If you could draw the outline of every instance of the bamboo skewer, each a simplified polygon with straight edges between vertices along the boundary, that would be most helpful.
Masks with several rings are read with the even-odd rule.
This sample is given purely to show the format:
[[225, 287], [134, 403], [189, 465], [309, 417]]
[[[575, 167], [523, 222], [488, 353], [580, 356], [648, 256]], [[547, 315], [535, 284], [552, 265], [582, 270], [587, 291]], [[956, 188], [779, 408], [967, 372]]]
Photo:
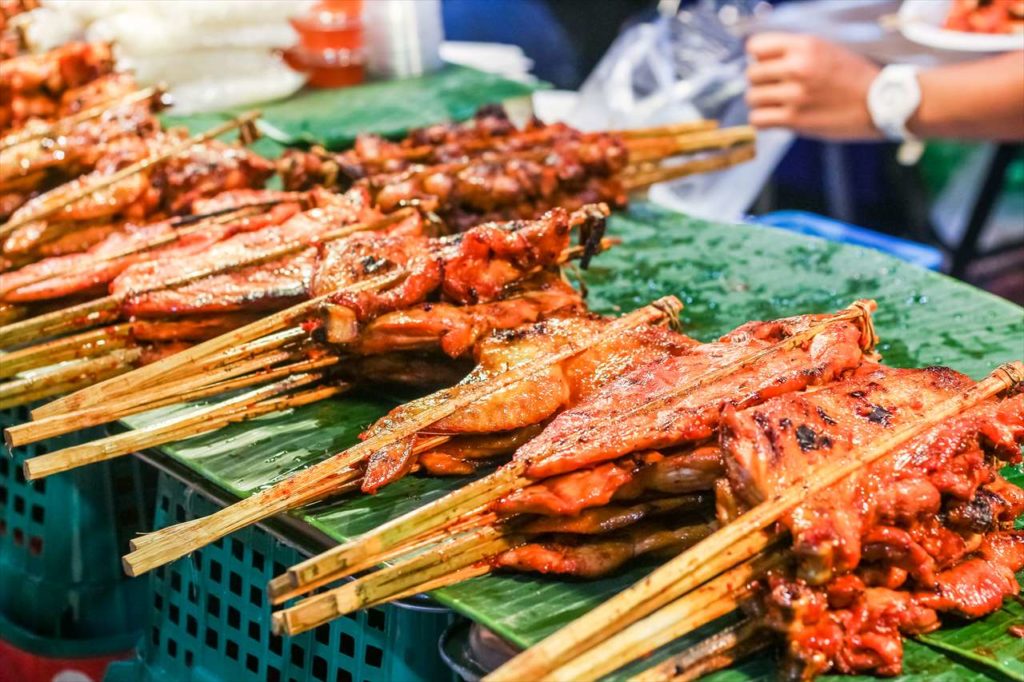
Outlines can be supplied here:
[[[351, 565], [364, 564], [379, 553], [389, 551], [395, 544], [442, 527], [465, 514], [473, 513], [499, 499], [506, 494], [535, 481], [525, 476], [528, 464], [514, 460], [493, 473], [401, 517], [391, 520], [357, 538], [292, 567], [288, 572], [296, 588], [316, 581], [324, 575], [340, 576]], [[620, 418], [644, 411], [651, 411], [677, 398], [723, 378], [744, 367], [751, 366], [776, 353], [800, 346], [836, 323], [849, 321], [861, 325], [861, 346], [872, 349], [876, 339], [870, 316], [873, 303], [857, 301], [846, 309], [831, 315], [786, 339], [749, 354], [729, 365], [703, 373], [654, 399], [621, 414]]]
[[45, 373], [0, 384], [0, 409], [7, 409], [69, 392], [90, 385], [96, 381], [126, 373], [135, 367], [142, 351], [136, 348], [116, 349], [109, 354], [69, 364]]
[[219, 274], [275, 260], [323, 242], [336, 240], [360, 231], [383, 229], [407, 218], [412, 213], [412, 209], [396, 212], [376, 221], [346, 225], [312, 239], [293, 240], [270, 249], [247, 254], [234, 261], [187, 272], [179, 277], [124, 294], [110, 295], [74, 306], [31, 318], [0, 328], [0, 346], [9, 346], [39, 338], [49, 337], [75, 329], [81, 329], [111, 321], [120, 315], [120, 306], [132, 296], [180, 287], [192, 282]]
[[219, 428], [218, 421], [280, 394], [321, 379], [323, 374], [315, 373], [293, 375], [277, 382], [260, 387], [224, 401], [182, 416], [178, 416], [138, 429], [67, 448], [26, 460], [24, 466], [26, 479], [34, 480], [92, 463], [110, 459], [139, 450], [150, 448], [181, 438], [183, 433], [195, 435]]
[[0, 237], [4, 237], [27, 224], [47, 217], [67, 206], [133, 175], [147, 170], [153, 166], [186, 151], [193, 146], [215, 138], [238, 127], [250, 126], [261, 114], [257, 111], [251, 111], [240, 115], [203, 133], [168, 147], [98, 180], [97, 182], [72, 189], [65, 195], [55, 198], [52, 203], [14, 221], [10, 221], [0, 226]]
[[23, 318], [28, 313], [27, 309], [23, 306], [16, 305], [0, 302], [0, 325], [5, 325]]
[[[512, 518], [500, 520], [492, 511], [476, 516], [469, 516], [455, 526], [413, 542], [415, 549], [426, 549], [416, 555], [411, 548], [391, 552], [388, 560], [400, 554], [413, 554], [412, 558], [406, 559], [324, 593], [309, 597], [275, 616], [275, 620], [287, 633], [292, 635], [368, 606], [396, 599], [398, 595], [428, 591], [438, 578], [482, 561], [490, 560], [507, 550], [525, 543], [528, 537], [544, 534], [546, 530], [534, 530], [531, 523]], [[679, 546], [674, 543], [692, 544], [695, 537], [705, 536], [714, 528], [713, 524], [683, 525], [674, 529], [664, 537], [639, 549], [637, 553], [649, 553]], [[675, 499], [668, 504], [644, 503], [637, 505], [666, 509], [678, 508], [693, 499]], [[281, 582], [272, 583], [278, 594], [273, 603], [298, 595], [300, 591], [280, 592]], [[631, 525], [626, 512], [625, 525]], [[302, 591], [307, 591], [314, 586], [306, 585]], [[450, 578], [444, 584], [455, 584]], [[473, 572], [479, 575], [487, 571]]]
[[488, 574], [492, 568], [486, 564], [478, 563], [438, 577], [392, 595], [383, 599], [366, 603], [364, 608], [370, 608], [410, 597], [467, 581], [473, 578]]
[[713, 150], [726, 149], [742, 144], [752, 144], [756, 137], [755, 130], [749, 126], [739, 126], [728, 128], [675, 136], [626, 140], [626, 145], [629, 151], [629, 163], [633, 164], [662, 159], [672, 156]]
[[[431, 424], [480, 399], [519, 381], [551, 365], [573, 356], [599, 341], [620, 333], [626, 329], [674, 316], [681, 306], [676, 299], [668, 297], [616, 320], [600, 331], [587, 334], [554, 353], [513, 367], [489, 381], [448, 389], [446, 401], [413, 412], [403, 421], [395, 424], [387, 431], [369, 438], [346, 451], [300, 472], [286, 482], [288, 494], [295, 494], [317, 484], [318, 480], [336, 473], [362, 461], [380, 448], [417, 433]], [[161, 541], [150, 543], [123, 558], [128, 575], [137, 575], [181, 556], [253, 521], [269, 516], [289, 506], [281, 491], [271, 488], [207, 517], [202, 527], [192, 527], [180, 534], [172, 527], [152, 534]]]
[[[486, 679], [491, 682], [541, 678], [555, 668], [597, 646], [615, 632], [656, 609], [694, 589], [714, 575], [752, 556], [759, 550], [752, 539], [764, 536], [764, 529], [812, 495], [821, 491], [884, 456], [943, 421], [1024, 381], [1024, 363], [1014, 362], [1000, 367], [985, 379], [961, 394], [948, 399], [926, 410], [920, 419], [897, 430], [846, 459], [821, 466], [770, 500], [754, 507], [717, 532], [653, 572], [648, 578], [616, 596], [504, 665]], [[709, 566], [715, 571], [708, 576]]]
[[[334, 576], [325, 576], [323, 580], [314, 585], [307, 585], [299, 589], [293, 588], [289, 577], [286, 573], [273, 578], [268, 584], [268, 594], [271, 604], [277, 605], [282, 603], [335, 580]], [[387, 562], [406, 554], [410, 554], [429, 547], [440, 542], [438, 536], [431, 535], [414, 539], [397, 547], [387, 554], [377, 558], [378, 562], [355, 567], [352, 572], [356, 573], [372, 568], [382, 562]], [[473, 530], [483, 526], [492, 525], [498, 521], [496, 514], [483, 514], [467, 517], [447, 530], [446, 537], [450, 537], [463, 532]], [[411, 592], [415, 594], [426, 590], [421, 590]]]
[[627, 682], [691, 682], [711, 672], [727, 667], [766, 646], [770, 642], [768, 638], [755, 639], [756, 635], [762, 631], [762, 626], [756, 621], [747, 619], [730, 626], [685, 650], [681, 653], [630, 678]]
[[716, 129], [718, 125], [718, 121], [710, 119], [701, 119], [699, 120], [640, 128], [612, 130], [610, 133], [626, 139], [640, 139], [645, 138], [682, 135]]
[[292, 607], [276, 612], [273, 616], [274, 630], [279, 634], [295, 635], [371, 604], [389, 600], [410, 590], [421, 592], [425, 583], [430, 583], [482, 561], [525, 542], [525, 538], [495, 526], [487, 526], [452, 539], [429, 552], [371, 574], [361, 579], [304, 600]]
[[[251, 517], [231, 519], [221, 531], [221, 537], [250, 524], [319, 500], [341, 491], [350, 489], [360, 480], [361, 474], [357, 469], [349, 467], [328, 474], [315, 481], [311, 485], [295, 489], [291, 496], [279, 496], [275, 499], [261, 498]], [[149, 553], [153, 547], [159, 548], [169, 537], [184, 536], [188, 537], [204, 531], [210, 517], [202, 517], [135, 538], [129, 543], [134, 553]], [[125, 572], [131, 576], [138, 575], [151, 569], [139, 570], [134, 563], [129, 563], [127, 555], [123, 560]], [[200, 546], [215, 540], [201, 541]]]
[[[168, 245], [184, 237], [205, 231], [212, 225], [222, 224], [259, 214], [262, 210], [280, 202], [276, 200], [250, 204], [240, 207], [232, 208], [230, 212], [216, 211], [218, 215], [204, 219], [195, 223], [188, 223], [189, 226], [158, 237], [144, 243], [125, 248], [121, 251], [104, 255], [91, 261], [87, 266], [92, 267]], [[18, 282], [15, 286], [0, 287], [0, 298], [11, 292], [38, 284], [53, 279], [62, 278], [75, 273], [81, 264], [75, 264], [74, 268], [67, 268], [62, 270], [46, 272], [31, 280]]]
[[[148, 407], [154, 403], [176, 398], [175, 402], [181, 402], [181, 396], [190, 394], [209, 386], [220, 384], [238, 377], [266, 371], [278, 364], [294, 361], [301, 357], [301, 353], [291, 350], [274, 350], [256, 356], [239, 363], [210, 368], [199, 367], [196, 373], [158, 386], [152, 389], [141, 392], [141, 399], [137, 396], [126, 396], [112, 399], [111, 403], [105, 406], [106, 422], [114, 421], [141, 404]], [[68, 415], [60, 415], [70, 419], [79, 413], [75, 413]]]
[[102, 298], [82, 303], [66, 308], [21, 320], [0, 328], [0, 347], [9, 347], [55, 336], [68, 331], [79, 329], [85, 329], [112, 322], [119, 316], [119, 307], [123, 297], [107, 296]]
[[262, 383], [274, 381], [290, 375], [327, 368], [340, 362], [338, 357], [330, 356], [322, 358], [292, 363], [213, 383], [181, 393], [164, 397], [158, 400], [129, 407], [114, 415], [104, 406], [89, 409], [67, 415], [60, 415], [10, 427], [4, 433], [6, 445], [11, 448], [113, 421], [134, 414], [174, 404], [193, 401]]
[[[6, 436], [11, 447], [113, 421], [129, 415], [167, 405], [201, 398], [277, 378], [282, 371], [282, 367], [269, 368], [273, 365], [297, 357], [294, 351], [278, 352], [279, 349], [307, 336], [303, 330], [297, 328], [277, 333], [198, 361], [187, 368], [189, 372], [169, 372], [166, 381], [153, 388], [140, 385], [134, 394], [115, 396], [108, 402], [78, 411], [41, 417], [33, 410], [34, 421], [10, 427]], [[309, 363], [310, 368], [334, 364], [334, 360], [322, 363]], [[303, 362], [289, 367], [300, 367]]]
[[644, 164], [629, 167], [634, 171], [625, 177], [623, 181], [626, 191], [632, 191], [658, 183], [667, 181], [690, 175], [720, 170], [754, 158], [756, 154], [756, 147], [751, 144], [743, 144], [719, 154], [698, 158], [667, 166], [644, 169]]
[[396, 269], [391, 272], [356, 283], [333, 292], [316, 297], [222, 335], [139, 369], [129, 375], [99, 384], [43, 406], [33, 412], [33, 417], [41, 417], [67, 413], [98, 405], [110, 400], [111, 396], [120, 396], [131, 393], [162, 377], [166, 377], [184, 368], [248, 342], [287, 328], [315, 310], [324, 302], [339, 292], [357, 292], [383, 288], [399, 281], [404, 275], [403, 271]]
[[769, 569], [782, 563], [784, 556], [781, 552], [746, 561], [699, 588], [629, 626], [582, 655], [553, 671], [544, 675], [542, 679], [570, 682], [598, 679], [711, 622], [737, 609], [740, 604], [752, 595], [750, 583], [762, 577]]
[[151, 98], [161, 98], [167, 88], [163, 85], [153, 86], [129, 93], [121, 97], [111, 98], [84, 110], [56, 120], [51, 123], [38, 126], [27, 126], [0, 139], [0, 152], [7, 151], [11, 148], [36, 139], [51, 137], [61, 131], [83, 122], [100, 116], [114, 108], [141, 102]]
[[137, 348], [116, 348], [103, 355], [55, 365], [33, 373], [29, 376], [16, 378], [10, 381], [0, 383], [0, 401], [7, 401], [17, 398], [19, 394], [25, 393], [34, 389], [42, 389], [67, 380], [107, 368], [130, 367], [140, 358], [141, 350]]
[[[151, 380], [140, 382], [137, 388], [147, 390], [142, 399], [149, 399], [149, 391], [163, 387], [170, 383], [176, 384], [178, 389], [185, 390], [187, 386], [202, 385], [212, 380], [219, 380], [238, 375], [237, 368], [238, 363], [247, 363], [259, 357], [281, 349], [293, 349], [309, 336], [300, 327], [286, 327], [286, 328], [217, 352], [196, 359], [194, 363], [170, 370]], [[130, 393], [116, 394], [113, 400], [124, 401], [130, 404], [133, 399]], [[33, 418], [40, 416], [34, 410]], [[215, 378], [211, 375], [215, 372], [219, 373]], [[199, 375], [206, 375], [205, 379]]]
[[123, 324], [90, 331], [77, 335], [21, 349], [0, 355], [0, 378], [11, 377], [26, 371], [40, 368], [75, 359], [80, 359], [102, 355], [126, 346], [130, 339], [130, 323]]

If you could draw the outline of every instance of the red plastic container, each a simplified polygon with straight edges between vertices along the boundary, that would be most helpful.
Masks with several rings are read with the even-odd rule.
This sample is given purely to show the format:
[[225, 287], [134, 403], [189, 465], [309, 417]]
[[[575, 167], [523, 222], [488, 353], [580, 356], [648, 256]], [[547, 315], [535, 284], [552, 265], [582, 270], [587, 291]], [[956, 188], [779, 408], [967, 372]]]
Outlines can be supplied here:
[[83, 658], [52, 658], [34, 654], [18, 648], [0, 639], [0, 682], [98, 682], [102, 682], [108, 666], [113, 662], [131, 657], [131, 652]]
[[346, 15], [313, 15], [294, 17], [289, 20], [300, 36], [300, 46], [310, 51], [317, 52], [333, 50], [359, 50], [363, 44], [363, 28], [362, 21], [357, 17], [350, 17]]
[[309, 74], [307, 85], [316, 88], [332, 88], [355, 85], [363, 82], [365, 74], [365, 59], [361, 51], [339, 50], [335, 51], [311, 52], [297, 45], [284, 53], [284, 59], [291, 68]]
[[299, 44], [285, 52], [285, 60], [291, 68], [309, 74], [308, 85], [318, 88], [332, 88], [358, 84], [364, 80], [363, 26], [361, 18], [362, 0], [324, 0], [315, 5], [306, 16], [290, 18], [291, 23], [299, 35]]

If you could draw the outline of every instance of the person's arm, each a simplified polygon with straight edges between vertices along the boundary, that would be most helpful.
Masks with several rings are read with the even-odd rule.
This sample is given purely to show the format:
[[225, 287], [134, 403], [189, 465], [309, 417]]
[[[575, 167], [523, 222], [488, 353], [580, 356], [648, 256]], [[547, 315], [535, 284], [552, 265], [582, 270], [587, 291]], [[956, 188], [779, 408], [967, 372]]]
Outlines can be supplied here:
[[918, 74], [923, 97], [919, 108], [908, 122], [908, 129], [920, 137], [940, 137], [1008, 140], [1024, 141], [1024, 52], [1014, 52], [972, 62], [923, 70]]
[[[806, 135], [837, 139], [880, 139], [883, 135], [875, 128], [867, 107], [867, 92], [881, 67], [844, 47], [808, 35], [765, 33], [751, 37], [746, 47], [752, 63], [748, 67], [750, 123], [759, 127], [787, 127]], [[921, 92], [921, 104], [908, 123], [909, 131], [920, 137], [939, 137], [1024, 140], [1024, 52], [1014, 52], [968, 63], [923, 70], [918, 75]]]

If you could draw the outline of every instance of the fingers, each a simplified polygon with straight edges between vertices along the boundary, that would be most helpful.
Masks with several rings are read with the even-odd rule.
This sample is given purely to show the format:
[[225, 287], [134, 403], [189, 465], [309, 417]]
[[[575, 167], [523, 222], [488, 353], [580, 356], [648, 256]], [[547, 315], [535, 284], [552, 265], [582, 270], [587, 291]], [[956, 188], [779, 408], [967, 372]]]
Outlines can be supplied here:
[[746, 45], [747, 54], [758, 61], [767, 60], [784, 56], [792, 43], [794, 35], [786, 33], [779, 33], [767, 32], [757, 34], [749, 38]]
[[778, 58], [767, 61], [763, 61], [751, 62], [747, 69], [747, 77], [749, 82], [753, 85], [758, 85], [778, 82], [788, 80], [795, 75], [793, 67], [789, 60], [782, 58]]
[[759, 129], [770, 128], [789, 127], [793, 127], [794, 123], [794, 112], [792, 108], [787, 106], [774, 106], [772, 107], [764, 107], [751, 110], [749, 114], [749, 123]]
[[756, 85], [750, 88], [746, 95], [746, 101], [751, 108], [756, 108], [774, 106], [795, 106], [804, 100], [804, 89], [801, 84], [794, 82], [784, 82], [764, 85]]

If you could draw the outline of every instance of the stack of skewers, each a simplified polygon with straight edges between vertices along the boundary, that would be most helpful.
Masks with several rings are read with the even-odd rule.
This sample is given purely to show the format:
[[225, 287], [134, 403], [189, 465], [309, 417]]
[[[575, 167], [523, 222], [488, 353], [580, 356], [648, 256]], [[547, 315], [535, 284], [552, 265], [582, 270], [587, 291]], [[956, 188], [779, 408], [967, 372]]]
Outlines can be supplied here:
[[[8, 267], [0, 282], [0, 301], [9, 324], [0, 327], [0, 347], [15, 349], [6, 359], [3, 378], [34, 371], [0, 386], [0, 405], [13, 406], [82, 388], [240, 326], [304, 298], [316, 298], [315, 263], [329, 243], [363, 230], [402, 230], [403, 220], [426, 221], [414, 230], [421, 236], [462, 231], [492, 219], [537, 218], [555, 207], [579, 208], [602, 198], [622, 207], [627, 190], [659, 178], [635, 179], [639, 168], [682, 153], [727, 150], [718, 166], [750, 156], [752, 134], [748, 128], [717, 130], [710, 121], [620, 134], [582, 134], [560, 125], [544, 126], [536, 121], [518, 131], [499, 108], [487, 107], [471, 123], [443, 125], [416, 132], [397, 144], [363, 136], [353, 151], [341, 154], [349, 165], [359, 164], [364, 177], [339, 184], [336, 178], [296, 176], [298, 153], [280, 162], [289, 192], [256, 191], [271, 170], [267, 162], [238, 148], [229, 153], [210, 139], [232, 125], [250, 125], [250, 115], [194, 139], [170, 144], [151, 116], [157, 93], [139, 93], [121, 73], [99, 77], [120, 88], [113, 97], [77, 115], [48, 123], [17, 143], [27, 159], [19, 181], [34, 177], [44, 147], [71, 144], [71, 132], [106, 130], [115, 139], [95, 144], [103, 135], [79, 136], [94, 142], [88, 150], [59, 156], [91, 159], [91, 171], [31, 198], [1, 227]], [[127, 133], [115, 115], [121, 108], [146, 123], [145, 129]], [[570, 259], [601, 246], [599, 239], [564, 257]], [[337, 321], [327, 327], [331, 342], [344, 335]], [[56, 164], [69, 173], [83, 165]], [[31, 193], [43, 190], [29, 182]], [[28, 126], [14, 135], [27, 136]]]

